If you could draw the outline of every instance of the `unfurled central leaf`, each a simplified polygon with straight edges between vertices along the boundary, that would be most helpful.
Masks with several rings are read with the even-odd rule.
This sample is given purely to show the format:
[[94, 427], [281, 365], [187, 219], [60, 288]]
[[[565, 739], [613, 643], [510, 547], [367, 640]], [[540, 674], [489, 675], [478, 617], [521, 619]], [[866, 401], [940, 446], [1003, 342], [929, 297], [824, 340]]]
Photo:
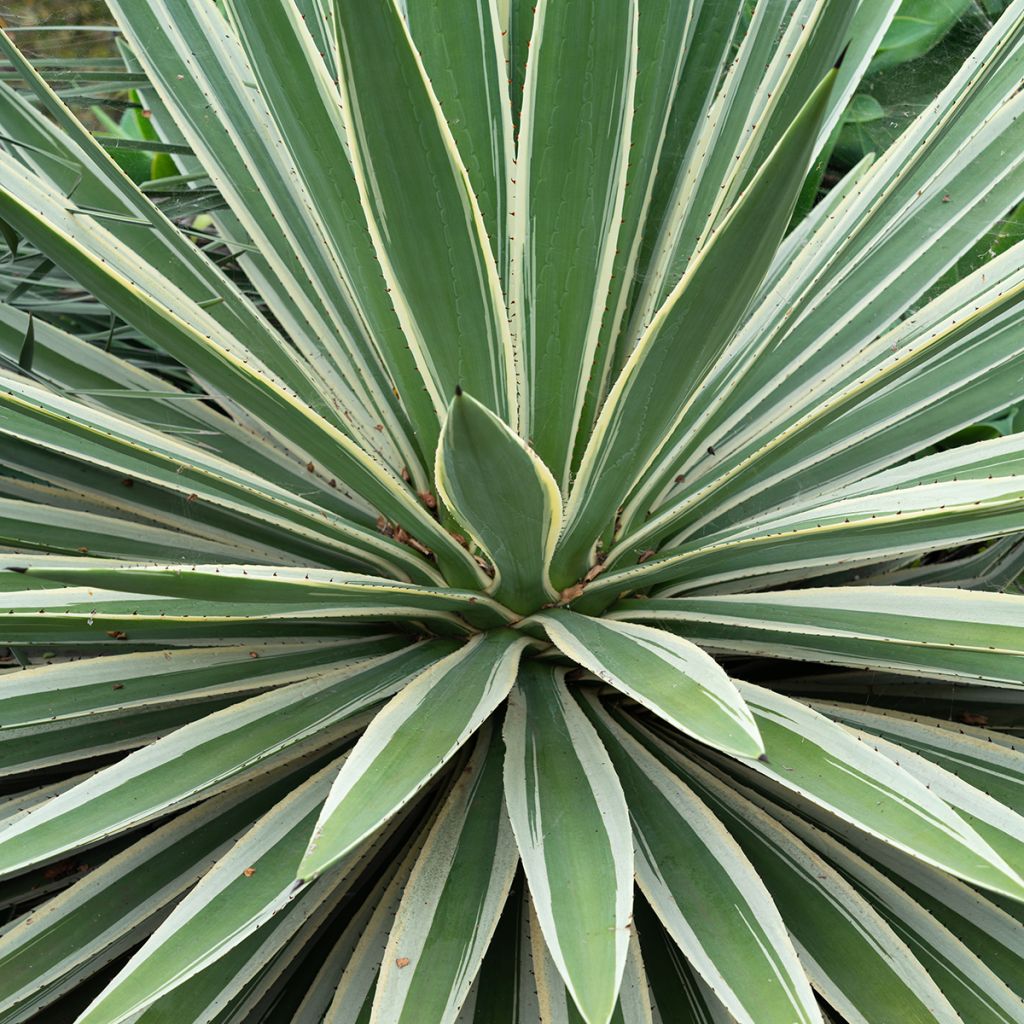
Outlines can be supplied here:
[[509, 427], [470, 396], [460, 391], [451, 404], [437, 453], [436, 480], [441, 497], [490, 561], [495, 573], [491, 591], [512, 610], [525, 614], [559, 599], [549, 580], [548, 568], [561, 523], [561, 501], [557, 484], [545, 464]]

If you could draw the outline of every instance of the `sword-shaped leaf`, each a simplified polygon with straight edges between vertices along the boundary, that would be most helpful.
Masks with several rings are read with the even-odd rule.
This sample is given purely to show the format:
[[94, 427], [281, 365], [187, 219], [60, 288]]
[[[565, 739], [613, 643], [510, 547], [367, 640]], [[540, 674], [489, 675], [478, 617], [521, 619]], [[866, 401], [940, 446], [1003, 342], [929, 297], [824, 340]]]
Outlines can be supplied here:
[[567, 487], [569, 465], [608, 300], [626, 189], [637, 70], [637, 0], [540, 0], [536, 7], [527, 65], [514, 180], [514, 208], [509, 230], [512, 265], [509, 306], [523, 363], [524, 431], [561, 486]]
[[382, 961], [371, 1020], [375, 1024], [454, 1024], [472, 986], [506, 900], [519, 859], [504, 804], [502, 785], [502, 748], [499, 736], [484, 726], [469, 768], [460, 776], [432, 828], [404, 892]]
[[230, 615], [233, 604], [286, 608], [290, 605], [342, 609], [399, 619], [420, 614], [457, 613], [479, 618], [483, 626], [497, 626], [511, 621], [513, 617], [488, 598], [473, 592], [400, 583], [385, 578], [311, 568], [222, 565], [163, 566], [157, 565], [124, 565], [108, 568], [101, 562], [83, 568], [70, 561], [62, 565], [49, 563], [26, 566], [23, 574], [31, 578], [37, 576], [77, 587], [93, 587], [130, 594], [145, 594], [188, 602], [223, 603], [223, 612]]
[[407, 804], [433, 778], [499, 706], [513, 684], [521, 653], [528, 642], [510, 631], [497, 630], [476, 636], [461, 648], [415, 676], [375, 719], [360, 739], [335, 782], [299, 870], [299, 877], [308, 880], [322, 873]]
[[[48, 904], [44, 913], [28, 913], [0, 937], [0, 1021], [9, 1024], [28, 1012], [42, 1010], [59, 995], [122, 954], [159, 925], [167, 907], [188, 891], [209, 867], [252, 822], [301, 783], [311, 770], [304, 766], [297, 771], [288, 769], [216, 797], [181, 815], [93, 870]], [[38, 956], [40, 942], [47, 946], [47, 958]]]
[[740, 683], [740, 690], [756, 718], [765, 746], [766, 760], [741, 759], [742, 764], [785, 789], [926, 862], [980, 886], [1019, 899], [1024, 897], [1020, 850], [1013, 864], [1008, 863], [959, 813], [896, 762], [873, 749], [854, 734], [794, 700], [753, 685]]
[[359, 666], [324, 672], [322, 677], [251, 698], [175, 731], [92, 776], [78, 786], [41, 805], [0, 832], [0, 873], [13, 874], [35, 864], [54, 859], [67, 850], [92, 844], [237, 783], [248, 772], [263, 772], [277, 763], [336, 742], [366, 724], [369, 711], [395, 692], [408, 678], [451, 649], [444, 641], [435, 641]]
[[863, 587], [818, 588], [750, 594], [624, 601], [612, 612], [615, 617], [677, 630], [697, 644], [724, 652], [874, 668], [965, 683], [978, 682], [1024, 685], [1024, 597], [931, 587]]
[[[516, 417], [516, 366], [498, 274], [479, 207], [453, 137], [395, 0], [369, 0], [360, 4], [338, 3], [333, 8], [340, 55], [339, 88], [353, 167], [374, 246], [400, 322], [439, 420], [456, 385], [463, 384], [499, 416]], [[397, 155], [406, 152], [414, 139], [418, 169], [414, 175]]]
[[207, 871], [199, 882], [78, 1019], [83, 1024], [111, 1024], [124, 1021], [223, 956], [281, 910], [295, 894], [293, 884], [294, 871], [338, 763], [326, 767], [271, 808]]
[[609, 1024], [623, 977], [629, 934], [628, 926], [633, 884], [633, 860], [627, 807], [619, 781], [595, 731], [567, 691], [564, 670], [527, 661], [510, 698], [504, 730], [506, 748], [505, 777], [506, 802], [536, 911], [548, 950], [586, 1024]]
[[[836, 76], [832, 70], [814, 92], [726, 218], [692, 262], [646, 330], [616, 382], [599, 417], [574, 482], [555, 565], [555, 585], [567, 586], [586, 571], [596, 539], [615, 518], [615, 512], [690, 404], [710, 366], [724, 348], [761, 281], [789, 222]], [[685, 337], [687, 342], [680, 375], [680, 344]]]
[[401, 649], [403, 642], [391, 636], [322, 644], [283, 643], [131, 653], [27, 668], [7, 679], [0, 691], [0, 731], [60, 721], [88, 723], [98, 714], [171, 707], [219, 697], [242, 697], [263, 689], [274, 689], [312, 677], [342, 663], [363, 660]]
[[585, 697], [583, 707], [610, 754], [624, 790], [632, 819], [638, 885], [681, 950], [740, 1024], [784, 1024], [821, 1022], [813, 994], [773, 900], [738, 845], [723, 829], [709, 808], [623, 729], [609, 720], [594, 697]]
[[856, 890], [847, 879], [762, 808], [746, 797], [753, 795], [715, 776], [691, 761], [673, 760], [672, 767], [713, 811], [745, 853], [779, 910], [813, 984], [850, 1020], [865, 1022], [899, 1019], [907, 1024], [961, 1024], [945, 996], [900, 937]]
[[754, 719], [732, 681], [721, 667], [697, 645], [659, 629], [589, 617], [560, 609], [542, 613], [533, 619], [543, 625], [553, 643], [567, 656], [694, 738], [727, 752], [750, 757], [758, 757], [764, 751]]

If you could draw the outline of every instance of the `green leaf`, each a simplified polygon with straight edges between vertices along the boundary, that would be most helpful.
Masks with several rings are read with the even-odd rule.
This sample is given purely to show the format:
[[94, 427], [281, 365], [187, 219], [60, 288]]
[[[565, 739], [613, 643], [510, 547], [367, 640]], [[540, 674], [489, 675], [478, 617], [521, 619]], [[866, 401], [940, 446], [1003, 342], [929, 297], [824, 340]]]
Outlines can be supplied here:
[[836, 867], [876, 909], [925, 967], [958, 1016], [951, 1019], [992, 1024], [1009, 1024], [1020, 1016], [1020, 999], [951, 932], [936, 921], [928, 910], [915, 902], [907, 892], [887, 878], [866, 860], [858, 856], [831, 836], [813, 827], [796, 815], [776, 807], [769, 807], [784, 826]]
[[897, 13], [871, 65], [871, 71], [877, 71], [913, 60], [924, 55], [944, 36], [971, 5], [971, 0], [903, 0]]
[[978, 682], [1024, 685], [1024, 597], [927, 587], [862, 587], [818, 588], [725, 596], [624, 601], [612, 612], [615, 617], [676, 630], [692, 641], [713, 649], [734, 653], [873, 668], [964, 683]]
[[509, 256], [508, 241], [509, 174], [514, 164], [511, 111], [503, 44], [504, 27], [500, 22], [498, 6], [493, 0], [460, 0], [456, 5], [440, 0], [415, 0], [406, 4], [409, 29], [429, 81], [443, 112], [474, 191], [503, 285], [507, 282]]
[[21, 369], [27, 372], [31, 372], [34, 358], [35, 346], [35, 335], [33, 318], [30, 314], [25, 335], [18, 358], [18, 364]]
[[469, 766], [459, 777], [434, 824], [408, 882], [383, 957], [371, 1020], [383, 1024], [414, 1024], [421, 1021], [454, 1024], [465, 1001], [497, 924], [519, 861], [502, 794], [502, 747], [497, 733], [484, 726]]
[[129, 1018], [221, 957], [277, 913], [294, 897], [294, 874], [319, 811], [338, 766], [336, 762], [324, 768], [271, 809], [221, 857], [79, 1018], [81, 1024], [114, 1024]]
[[[828, 75], [802, 109], [730, 213], [690, 265], [642, 336], [611, 392], [596, 425], [573, 486], [553, 571], [556, 586], [567, 586], [587, 570], [595, 542], [692, 401], [715, 358], [720, 355], [765, 274], [791, 217], [835, 78], [834, 70]], [[701, 309], [702, 322], [698, 340], [688, 345], [684, 377], [681, 383], [677, 364], [680, 340], [692, 326], [696, 310]]]
[[318, 876], [405, 806], [446, 764], [502, 702], [512, 686], [521, 653], [528, 643], [509, 631], [498, 630], [476, 636], [454, 653], [412, 676], [397, 697], [390, 701], [362, 736], [334, 784], [299, 869], [298, 877], [307, 880]]
[[0, 873], [11, 874], [60, 856], [63, 852], [96, 842], [215, 793], [229, 785], [352, 734], [366, 724], [370, 710], [396, 691], [414, 673], [450, 649], [444, 642], [436, 641], [364, 664], [325, 672], [321, 677], [256, 696], [167, 734], [161, 739], [106, 768], [64, 794], [36, 808], [0, 834]]
[[740, 845], [779, 911], [815, 987], [851, 1021], [901, 1020], [911, 1024], [959, 1024], [960, 1018], [909, 948], [845, 877], [764, 809], [780, 814], [778, 807], [750, 802], [753, 795], [689, 762], [674, 761], [673, 766], [701, 797]]
[[633, 828], [638, 885], [683, 953], [740, 1024], [788, 1024], [820, 1021], [814, 998], [782, 920], [769, 895], [738, 846], [723, 830], [707, 806], [624, 731], [606, 718], [595, 697], [587, 696], [582, 704], [610, 754], [626, 796]]
[[20, 236], [10, 226], [7, 222], [0, 219], [0, 232], [8, 249], [11, 262], [17, 257], [20, 242]]
[[678, 427], [649, 476], [650, 499], [656, 503], [678, 477], [685, 492], [704, 487], [741, 458], [748, 458], [822, 403], [838, 387], [854, 384], [865, 370], [891, 353], [873, 343], [979, 238], [1020, 200], [1019, 178], [1007, 166], [1008, 156], [1024, 152], [1016, 142], [1024, 127], [1016, 57], [1024, 25], [1022, 13], [1015, 5], [985, 37], [930, 107], [875, 164], [805, 244], [789, 272], [752, 312], [733, 342], [734, 359], [723, 358], [707, 383], [707, 404]]
[[36, 576], [78, 587], [92, 587], [135, 595], [145, 594], [173, 599], [168, 603], [187, 609], [193, 601], [206, 606], [220, 604], [223, 615], [230, 616], [242, 605], [269, 615], [275, 609], [331, 609], [357, 617], [365, 615], [401, 620], [423, 614], [429, 617], [451, 618], [451, 613], [461, 613], [470, 618], [479, 617], [485, 627], [509, 623], [513, 617], [494, 602], [474, 592], [397, 583], [384, 578], [324, 570], [266, 566], [206, 565], [177, 566], [123, 565], [108, 568], [104, 562], [88, 567], [74, 561], [56, 565], [49, 559], [41, 564], [29, 563], [21, 572], [30, 579]]
[[[545, 1024], [578, 1024], [581, 1017], [545, 943], [535, 907], [531, 905], [529, 916], [529, 935], [532, 957], [531, 973], [536, 980], [537, 1002], [536, 1012]], [[647, 978], [634, 926], [631, 921], [625, 969], [617, 1003], [611, 1019], [612, 1024], [653, 1024]], [[532, 1018], [527, 1016], [534, 1008], [523, 1005], [519, 1020], [524, 1024]]]
[[[394, 0], [370, 0], [357, 6], [336, 3], [334, 12], [341, 62], [339, 86], [352, 163], [374, 245], [399, 321], [440, 421], [456, 386], [461, 384], [500, 417], [517, 418], [516, 365], [500, 284], [481, 212], [451, 132]], [[416, 138], [418, 171], [412, 175], [395, 155], [402, 152]]]
[[6, 680], [0, 692], [0, 731], [62, 721], [90, 720], [96, 714], [169, 707], [212, 698], [241, 696], [311, 678], [326, 668], [385, 654], [403, 647], [403, 641], [388, 637], [370, 638], [321, 645], [267, 642], [252, 646], [165, 650], [112, 655], [98, 659], [33, 666]]
[[564, 654], [689, 735], [722, 751], [755, 758], [764, 752], [754, 720], [731, 680], [715, 661], [695, 645], [662, 630], [582, 616], [567, 610], [557, 610], [536, 615], [533, 620], [542, 624], [552, 641]]
[[506, 802], [533, 901], [548, 950], [586, 1024], [609, 1024], [623, 978], [629, 934], [628, 921], [632, 902], [633, 862], [627, 806], [619, 782], [597, 735], [567, 691], [564, 671], [527, 661], [509, 701], [504, 731]]
[[626, 189], [637, 72], [638, 0], [540, 0], [535, 14], [526, 75], [514, 178], [514, 210], [509, 232], [512, 257], [509, 306], [523, 365], [523, 432], [566, 490], [571, 456], [608, 300]]
[[528, 613], [559, 598], [548, 580], [548, 569], [561, 523], [561, 499], [556, 482], [545, 464], [510, 428], [470, 396], [460, 391], [451, 402], [437, 454], [436, 483], [440, 496], [492, 562], [496, 576], [489, 589], [515, 612]]
[[1024, 507], [1024, 490], [1019, 479], [1010, 475], [987, 480], [943, 481], [894, 488], [883, 486], [873, 493], [870, 485], [845, 497], [842, 491], [803, 510], [774, 509], [762, 518], [662, 553], [635, 566], [609, 571], [590, 585], [577, 607], [587, 612], [622, 592], [669, 582], [668, 592], [678, 593], [727, 584], [734, 590], [749, 590], [842, 568], [868, 564], [1018, 532]]
[[1024, 753], [1015, 747], [1013, 738], [987, 729], [971, 729], [962, 723], [912, 716], [894, 711], [868, 710], [837, 703], [815, 700], [810, 705], [827, 716], [859, 730], [880, 736], [933, 762], [1010, 808], [1024, 807]]
[[740, 684], [740, 690], [755, 716], [764, 741], [767, 760], [744, 760], [749, 769], [835, 815], [921, 859], [981, 886], [1019, 899], [1024, 893], [1019, 861], [1009, 865], [960, 814], [898, 764], [856, 738], [853, 734], [794, 700], [748, 684]]
[[[60, 994], [78, 984], [83, 977], [98, 971], [158, 925], [167, 907], [187, 892], [252, 821], [295, 787], [305, 773], [289, 769], [212, 799], [180, 816], [91, 871], [67, 891], [50, 901], [41, 920], [27, 914], [0, 937], [0, 1020], [7, 1024], [28, 1012], [41, 1010]], [[45, 961], [37, 955], [40, 942], [48, 949]]]

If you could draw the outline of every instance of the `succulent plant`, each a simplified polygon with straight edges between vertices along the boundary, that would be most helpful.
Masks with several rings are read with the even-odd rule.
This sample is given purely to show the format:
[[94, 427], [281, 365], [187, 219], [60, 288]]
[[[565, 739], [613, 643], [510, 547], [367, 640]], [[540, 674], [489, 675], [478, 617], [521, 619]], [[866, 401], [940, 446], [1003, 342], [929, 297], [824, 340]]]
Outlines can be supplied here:
[[[866, 157], [800, 219], [796, 201], [899, 6], [889, 0], [605, 0], [112, 0], [126, 66], [110, 75], [141, 98], [146, 131], [92, 133], [10, 40], [0, 39], [11, 73], [0, 85], [0, 220], [27, 283], [54, 273], [70, 306], [21, 287], [0, 306], [0, 640], [19, 662], [0, 679], [0, 907], [0, 1021], [439, 1024], [669, 1022], [940, 1024], [1024, 1021], [1024, 758], [1015, 739], [1024, 674], [1024, 597], [1008, 590], [1024, 563], [1024, 434], [927, 451], [1024, 397], [1024, 243], [1013, 245], [928, 300], [935, 284], [1024, 197], [1024, 0], [1015, 0], [933, 102], [882, 155]], [[177, 174], [136, 185], [111, 155], [124, 150], [172, 157]]]

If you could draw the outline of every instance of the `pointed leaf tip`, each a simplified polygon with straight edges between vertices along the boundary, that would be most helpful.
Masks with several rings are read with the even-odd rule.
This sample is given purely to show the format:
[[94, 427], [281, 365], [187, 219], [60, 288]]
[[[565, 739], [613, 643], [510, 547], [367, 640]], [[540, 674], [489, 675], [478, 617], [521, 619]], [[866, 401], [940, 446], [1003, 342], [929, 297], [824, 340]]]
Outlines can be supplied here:
[[847, 41], [833, 66], [834, 70], [839, 70], [843, 63], [849, 50], [852, 41]]

